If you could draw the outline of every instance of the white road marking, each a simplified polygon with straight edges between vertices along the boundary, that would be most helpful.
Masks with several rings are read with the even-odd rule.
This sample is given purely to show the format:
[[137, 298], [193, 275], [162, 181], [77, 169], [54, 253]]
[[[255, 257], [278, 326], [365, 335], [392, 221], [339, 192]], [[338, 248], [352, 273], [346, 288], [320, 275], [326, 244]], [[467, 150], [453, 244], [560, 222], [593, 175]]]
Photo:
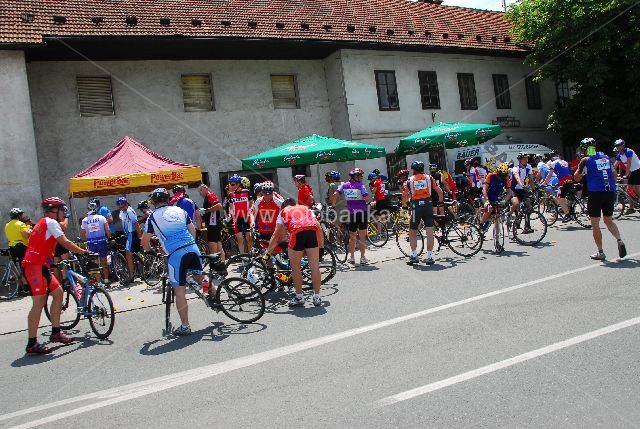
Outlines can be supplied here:
[[386, 406], [407, 400], [463, 382], [539, 357], [566, 348], [633, 326], [640, 324], [640, 317], [636, 317], [616, 324], [611, 325], [547, 346], [492, 364], [432, 383], [403, 392], [379, 400], [376, 404], [380, 406]]
[[[16, 426], [16, 428], [29, 428], [34, 427], [111, 405], [148, 395], [236, 370], [248, 367], [362, 334], [467, 304], [496, 296], [539, 284], [543, 284], [551, 280], [585, 271], [602, 266], [601, 262], [589, 265], [484, 294], [380, 322], [326, 336], [255, 354], [168, 375], [74, 397], [0, 415], [0, 421], [8, 420], [49, 409], [63, 407], [79, 402], [94, 400], [100, 401], [88, 405], [84, 405]], [[640, 252], [626, 256], [629, 257], [638, 256]]]

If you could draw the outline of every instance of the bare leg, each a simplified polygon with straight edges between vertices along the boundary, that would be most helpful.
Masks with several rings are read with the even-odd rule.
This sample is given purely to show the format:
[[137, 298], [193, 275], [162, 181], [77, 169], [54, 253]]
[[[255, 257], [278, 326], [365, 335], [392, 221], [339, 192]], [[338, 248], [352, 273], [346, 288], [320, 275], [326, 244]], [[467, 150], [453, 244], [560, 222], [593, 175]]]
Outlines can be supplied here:
[[621, 238], [619, 231], [617, 226], [611, 217], [604, 216], [603, 219], [605, 225], [609, 231], [616, 239], [616, 240], [620, 240]]
[[186, 293], [185, 286], [179, 286], [173, 288], [175, 298], [175, 302], [181, 322], [182, 326], [189, 326], [188, 313], [188, 304], [186, 298]]
[[433, 227], [425, 227], [425, 229], [427, 237], [427, 251], [431, 252], [433, 250], [434, 242], [434, 238]]
[[[32, 296], [32, 307], [28, 315], [28, 334], [29, 338], [33, 338], [37, 337], [37, 331], [41, 314], [47, 299], [47, 295], [42, 295], [38, 296]], [[59, 325], [59, 313], [58, 315], [58, 327]], [[50, 313], [53, 319], [53, 312]], [[61, 299], [60, 302], [61, 305]]]
[[311, 270], [311, 274], [313, 289], [315, 294], [319, 294], [321, 286], [321, 277], [319, 269], [319, 247], [309, 248], [305, 250], [308, 260], [309, 266]]
[[600, 223], [600, 218], [598, 217], [591, 217], [590, 220], [591, 220], [592, 232], [593, 238], [599, 252], [602, 252], [602, 234], [600, 228], [599, 221]]
[[417, 230], [413, 229], [409, 229], [409, 239], [410, 247], [412, 252], [415, 252], [417, 248]]
[[[366, 237], [367, 231], [368, 230], [364, 229], [362, 230], [358, 230], [358, 239], [359, 249], [361, 256], [361, 258], [365, 257], [366, 241]], [[355, 253], [355, 248], [352, 254]]]
[[296, 294], [301, 295], [302, 293], [302, 283], [301, 260], [304, 251], [296, 251], [289, 249], [288, 251], [291, 268], [292, 269], [293, 283]]
[[354, 257], [355, 250], [356, 244], [356, 231], [349, 231], [349, 249], [350, 255], [353, 260]]

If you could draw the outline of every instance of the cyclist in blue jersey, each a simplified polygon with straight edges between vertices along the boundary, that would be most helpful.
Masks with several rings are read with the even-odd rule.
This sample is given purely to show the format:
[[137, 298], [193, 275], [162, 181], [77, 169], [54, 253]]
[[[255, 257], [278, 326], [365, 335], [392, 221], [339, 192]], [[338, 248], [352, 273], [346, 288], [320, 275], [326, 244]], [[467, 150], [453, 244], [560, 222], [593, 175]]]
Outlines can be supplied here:
[[173, 195], [170, 201], [170, 205], [173, 205], [181, 208], [186, 211], [189, 216], [195, 223], [196, 229], [200, 229], [202, 220], [198, 205], [191, 199], [190, 199], [186, 193], [186, 188], [182, 185], [176, 185], [172, 187]]
[[[589, 190], [587, 208], [591, 221], [593, 238], [598, 251], [590, 257], [595, 260], [606, 260], [602, 244], [602, 234], [600, 228], [600, 219], [601, 215], [608, 230], [617, 240], [618, 251], [621, 258], [625, 257], [627, 252], [616, 224], [612, 220], [616, 190], [616, 176], [608, 156], [599, 151], [594, 155], [582, 158], [574, 175], [575, 180], [580, 181], [585, 176]], [[595, 140], [591, 138], [585, 138], [580, 142], [580, 147], [585, 149], [590, 146], [595, 146]]]
[[[188, 307], [185, 287], [188, 270], [202, 271], [202, 264], [200, 258], [200, 253], [195, 241], [196, 230], [187, 212], [177, 207], [169, 205], [170, 196], [166, 188], [157, 188], [150, 194], [149, 198], [155, 209], [147, 220], [145, 230], [142, 239], [142, 246], [145, 251], [151, 251], [150, 239], [155, 233], [168, 256], [167, 260], [169, 281], [174, 291], [176, 305], [181, 321], [181, 326], [174, 330], [172, 334], [182, 336], [191, 334], [188, 316]], [[203, 275], [193, 275], [198, 282], [202, 281]], [[213, 286], [209, 290], [209, 294], [215, 294], [216, 290]]]
[[569, 209], [567, 204], [566, 195], [573, 187], [573, 176], [568, 163], [560, 158], [558, 154], [554, 152], [551, 156], [551, 159], [547, 165], [549, 172], [542, 183], [542, 186], [546, 186], [552, 179], [552, 174], [555, 174], [559, 185], [557, 195], [555, 198], [556, 203], [560, 206], [564, 214], [562, 222], [567, 222], [569, 219]]

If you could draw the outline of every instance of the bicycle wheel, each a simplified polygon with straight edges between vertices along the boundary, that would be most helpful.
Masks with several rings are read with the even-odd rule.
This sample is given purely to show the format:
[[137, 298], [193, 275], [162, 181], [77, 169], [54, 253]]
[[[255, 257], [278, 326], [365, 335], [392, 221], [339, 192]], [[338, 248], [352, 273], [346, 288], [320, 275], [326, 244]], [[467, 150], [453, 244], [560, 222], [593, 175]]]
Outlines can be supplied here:
[[233, 255], [235, 255], [239, 253], [239, 246], [237, 240], [235, 236], [232, 235], [228, 237], [223, 241], [223, 249], [227, 258]]
[[550, 197], [542, 200], [540, 204], [540, 211], [543, 215], [547, 223], [547, 226], [551, 226], [555, 224], [558, 219], [561, 211], [558, 205]]
[[113, 330], [115, 319], [115, 313], [112, 300], [108, 292], [101, 287], [95, 287], [91, 293], [88, 301], [90, 317], [89, 318], [90, 325], [96, 336], [100, 339], [107, 339]]
[[590, 217], [588, 213], [587, 206], [583, 199], [580, 199], [575, 202], [573, 209], [575, 219], [579, 225], [586, 229], [591, 229], [591, 224]]
[[144, 256], [144, 273], [143, 277], [144, 281], [148, 286], [152, 287], [157, 285], [165, 274], [166, 272], [166, 265], [164, 259], [161, 255], [154, 255], [148, 254]]
[[227, 271], [230, 275], [243, 278], [249, 281], [258, 287], [264, 295], [276, 289], [277, 285], [273, 274], [273, 270], [267, 267], [264, 262], [257, 258], [253, 258], [248, 254], [238, 254], [228, 259], [226, 263]]
[[464, 220], [468, 221], [474, 218], [475, 214], [475, 209], [472, 205], [467, 202], [462, 202], [458, 204], [456, 212], [456, 218], [459, 220]]
[[[396, 242], [397, 246], [404, 256], [408, 257], [411, 255], [411, 251], [409, 239], [409, 229], [401, 229], [396, 232]], [[423, 235], [420, 230], [416, 230], [416, 235], [417, 245], [416, 249], [418, 253], [418, 256], [422, 255], [424, 248], [424, 239]]]
[[[79, 301], [75, 294], [75, 291], [72, 292], [69, 290], [70, 286], [66, 285], [63, 288], [63, 298], [60, 319], [60, 327], [64, 330], [69, 330], [74, 328], [79, 322], [81, 314], [78, 312], [79, 306]], [[52, 298], [49, 294], [44, 309], [45, 314], [49, 321], [51, 321], [50, 308], [52, 302]]]
[[129, 282], [129, 274], [125, 257], [120, 252], [116, 252], [111, 255], [112, 270], [121, 286], [127, 285]]
[[376, 247], [383, 247], [387, 242], [389, 237], [388, 231], [385, 225], [378, 221], [374, 220], [370, 220], [367, 227], [367, 241], [371, 244]]
[[522, 211], [517, 215], [513, 225], [513, 235], [515, 240], [521, 245], [532, 246], [538, 244], [546, 236], [547, 230], [547, 225], [544, 216], [540, 213], [536, 211]]
[[455, 253], [464, 257], [470, 257], [478, 253], [482, 247], [483, 237], [481, 230], [476, 226], [470, 223], [459, 223], [455, 222], [445, 230], [445, 234], [448, 247]]
[[15, 271], [13, 264], [8, 265], [0, 265], [0, 300], [8, 300], [13, 298], [17, 295], [19, 287], [20, 281], [20, 276]]
[[207, 241], [203, 238], [199, 236], [196, 241], [196, 244], [201, 254], [207, 254], [209, 253]]
[[257, 287], [247, 280], [237, 277], [226, 277], [220, 284], [217, 289], [216, 296], [216, 300], [224, 314], [233, 320], [242, 323], [252, 323], [260, 319], [264, 313], [265, 309], [265, 298]]
[[145, 271], [144, 270], [144, 260], [143, 256], [139, 253], [136, 252], [136, 253], [131, 254], [133, 255], [134, 267], [134, 278], [137, 277], [143, 280], [144, 280]]
[[[325, 284], [335, 276], [336, 272], [336, 259], [333, 251], [325, 247], [325, 253], [323, 259], [319, 263], [319, 267], [321, 279], [321, 284]], [[309, 288], [312, 286], [311, 274], [311, 270], [307, 262], [303, 262], [302, 266], [303, 284]], [[306, 259], [302, 261], [306, 261]]]
[[330, 230], [329, 228], [332, 246], [337, 262], [344, 264], [348, 257], [348, 244], [349, 236], [343, 228], [339, 228], [335, 226], [331, 226]]
[[165, 305], [165, 335], [169, 335], [172, 333], [171, 312], [171, 307], [174, 300], [173, 289], [171, 285], [167, 284], [167, 281], [163, 281], [162, 290], [163, 288], [163, 302]]
[[613, 217], [616, 219], [620, 219], [624, 213], [626, 208], [627, 201], [626, 195], [622, 192], [618, 190], [615, 196]]
[[493, 232], [494, 248], [498, 254], [502, 253], [504, 250], [505, 235], [504, 232], [504, 226], [500, 217], [496, 216], [493, 222]]

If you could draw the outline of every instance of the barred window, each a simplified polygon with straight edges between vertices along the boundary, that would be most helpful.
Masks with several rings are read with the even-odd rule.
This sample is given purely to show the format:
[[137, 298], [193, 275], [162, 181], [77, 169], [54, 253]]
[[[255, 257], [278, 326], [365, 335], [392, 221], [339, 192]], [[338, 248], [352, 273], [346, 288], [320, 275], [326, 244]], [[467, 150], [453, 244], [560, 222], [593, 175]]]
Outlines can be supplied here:
[[76, 76], [78, 104], [81, 117], [110, 116], [115, 115], [113, 98], [111, 76]]
[[475, 88], [474, 75], [467, 73], [457, 73], [458, 81], [460, 100], [461, 110], [477, 110], [477, 101]]
[[510, 96], [508, 79], [507, 75], [501, 74], [494, 74], [493, 77], [494, 90], [496, 103], [496, 107], [499, 109], [511, 109], [511, 103]]
[[295, 109], [300, 108], [299, 96], [297, 86], [297, 80], [295, 75], [271, 75], [271, 81], [273, 100], [274, 109]]
[[184, 110], [186, 112], [202, 112], [215, 110], [214, 106], [214, 102], [210, 75], [181, 75]]
[[525, 84], [528, 108], [533, 110], [542, 108], [541, 99], [540, 86], [538, 82], [534, 81], [533, 77], [530, 76], [525, 78]]
[[422, 109], [440, 109], [440, 105], [439, 92], [437, 80], [437, 75], [435, 71], [419, 71], [418, 74], [420, 90]]
[[395, 111], [400, 110], [395, 74], [395, 71], [374, 71], [375, 75], [378, 99], [379, 107], [379, 111]]

